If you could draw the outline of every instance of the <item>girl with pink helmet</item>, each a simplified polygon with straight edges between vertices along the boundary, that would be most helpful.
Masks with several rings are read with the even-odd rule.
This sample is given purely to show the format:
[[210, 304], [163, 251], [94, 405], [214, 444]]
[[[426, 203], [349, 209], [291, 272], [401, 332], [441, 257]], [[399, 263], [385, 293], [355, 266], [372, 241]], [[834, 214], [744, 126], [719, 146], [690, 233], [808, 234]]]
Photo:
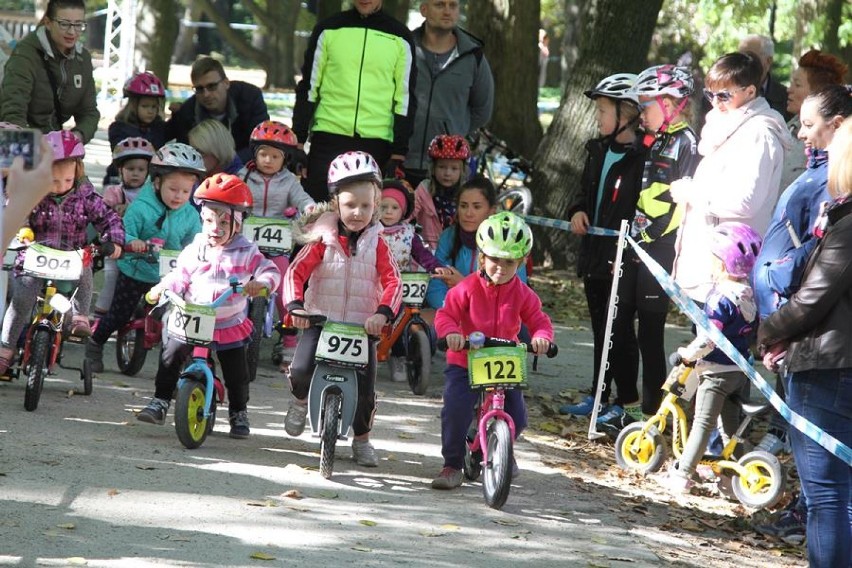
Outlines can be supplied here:
[[[18, 232], [18, 239], [25, 244], [36, 242], [58, 250], [77, 250], [87, 243], [87, 227], [91, 222], [102, 241], [114, 243], [115, 249], [110, 258], [117, 258], [121, 253], [125, 235], [121, 219], [103, 200], [85, 176], [82, 160], [85, 154], [83, 145], [71, 131], [54, 131], [44, 136], [53, 149], [53, 190], [31, 212], [24, 227]], [[12, 361], [17, 343], [35, 304], [40, 287], [33, 277], [21, 273], [24, 257], [23, 252], [18, 258], [12, 273], [11, 284], [12, 298], [4, 317], [0, 337], [0, 374], [4, 373]], [[88, 312], [92, 294], [92, 272], [90, 267], [84, 267], [73, 302], [71, 334], [82, 337], [90, 335]]]

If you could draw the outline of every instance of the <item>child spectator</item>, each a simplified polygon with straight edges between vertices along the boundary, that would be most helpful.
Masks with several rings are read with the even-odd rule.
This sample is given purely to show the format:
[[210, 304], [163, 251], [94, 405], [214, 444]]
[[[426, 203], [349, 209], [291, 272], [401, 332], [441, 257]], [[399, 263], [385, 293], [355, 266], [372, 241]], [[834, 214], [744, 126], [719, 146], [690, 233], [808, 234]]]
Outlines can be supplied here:
[[[328, 190], [332, 197], [327, 207], [317, 208], [309, 218], [299, 239], [305, 245], [297, 255], [285, 275], [283, 295], [294, 326], [304, 330], [289, 369], [289, 377], [292, 395], [285, 423], [285, 431], [291, 436], [300, 436], [305, 428], [309, 387], [316, 364], [314, 357], [321, 330], [296, 313], [320, 313], [333, 320], [363, 324], [367, 334], [379, 336], [385, 324], [391, 321], [401, 306], [401, 289], [399, 272], [390, 250], [380, 235], [382, 230], [377, 218], [381, 184], [381, 173], [375, 159], [363, 152], [348, 152], [338, 156], [331, 162], [328, 174]], [[353, 426], [354, 438], [352, 444], [353, 458], [357, 464], [367, 467], [378, 467], [378, 457], [369, 439], [375, 407], [376, 349], [371, 346], [368, 366], [358, 381], [358, 401]]]
[[[262, 255], [255, 244], [250, 242], [240, 234], [243, 218], [252, 209], [252, 196], [244, 182], [234, 175], [218, 174], [206, 179], [195, 191], [194, 199], [201, 208], [202, 230], [179, 256], [176, 267], [147, 293], [148, 300], [156, 301], [165, 288], [182, 296], [190, 303], [208, 303], [219, 297], [230, 285], [230, 279], [234, 277], [244, 286], [245, 295], [233, 295], [225, 304], [217, 308], [212, 350], [216, 351], [227, 392], [231, 438], [244, 439], [250, 435], [249, 421], [246, 410], [249, 392], [246, 346], [251, 337], [252, 323], [247, 317], [247, 296], [257, 296], [264, 289], [273, 292], [279, 285], [281, 276], [274, 264]], [[192, 346], [171, 338], [163, 345], [155, 383], [154, 399], [136, 416], [139, 421], [163, 425], [182, 367], [192, 351]]]
[[[435, 255], [438, 260], [447, 268], [434, 276], [427, 289], [426, 303], [434, 309], [442, 307], [448, 288], [458, 283], [466, 276], [476, 271], [478, 265], [475, 238], [478, 227], [484, 220], [497, 211], [496, 189], [490, 180], [482, 176], [476, 176], [464, 184], [456, 195], [456, 208], [458, 213], [453, 224], [442, 232]], [[518, 274], [522, 281], [526, 282], [526, 266], [520, 266]]]
[[456, 215], [457, 194], [464, 181], [467, 161], [470, 157], [470, 147], [464, 137], [459, 135], [438, 135], [431, 142], [428, 148], [428, 154], [431, 160], [430, 178], [421, 182], [416, 189], [413, 217], [422, 228], [422, 239], [434, 251], [441, 233], [453, 223]]
[[[104, 188], [103, 195], [104, 201], [122, 217], [128, 206], [140, 192], [143, 185], [147, 179], [150, 161], [154, 155], [155, 149], [152, 144], [143, 138], [125, 138], [114, 147], [112, 165], [116, 167], [119, 173], [120, 183], [116, 185], [111, 185]], [[96, 318], [102, 317], [109, 310], [112, 300], [115, 286], [118, 276], [118, 269], [115, 260], [105, 259], [103, 272], [104, 278], [101, 290], [98, 294], [94, 314]]]
[[[414, 204], [414, 194], [409, 183], [403, 180], [389, 179], [383, 181], [380, 207], [380, 220], [383, 226], [382, 237], [389, 248], [401, 272], [417, 271], [421, 267], [429, 272], [442, 273], [443, 266], [425, 246], [411, 223], [405, 221], [411, 216]], [[401, 339], [393, 345], [389, 362], [392, 380], [396, 382], [403, 382], [407, 381], [403, 343]]]
[[[118, 112], [113, 123], [108, 127], [108, 135], [110, 146], [113, 151], [120, 142], [128, 138], [143, 138], [150, 142], [156, 150], [166, 143], [166, 128], [163, 116], [165, 97], [165, 89], [160, 79], [148, 71], [135, 74], [126, 83], [124, 87], [124, 95], [128, 100], [124, 107]], [[104, 183], [105, 186], [115, 182], [119, 174], [117, 166], [114, 162], [109, 166]]]
[[[477, 271], [467, 277], [449, 291], [444, 306], [436, 312], [435, 323], [438, 336], [446, 338], [448, 348], [441, 416], [443, 469], [432, 482], [433, 489], [454, 489], [462, 484], [466, 434], [471, 423], [478, 394], [469, 388], [466, 352], [463, 348], [465, 338], [475, 331], [483, 332], [487, 337], [503, 338], [517, 341], [522, 322], [529, 328], [535, 353], [539, 355], [546, 353], [553, 338], [553, 327], [537, 295], [517, 277], [517, 271], [531, 250], [533, 238], [531, 230], [521, 218], [510, 212], [500, 212], [486, 219], [476, 231], [476, 243], [479, 249]], [[506, 394], [505, 411], [514, 419], [516, 439], [528, 423], [522, 390], [508, 390]], [[517, 465], [513, 463], [513, 476], [517, 475]]]
[[[200, 154], [188, 145], [170, 142], [157, 151], [151, 162], [151, 181], [145, 183], [137, 199], [132, 202], [123, 219], [126, 235], [126, 250], [132, 253], [145, 253], [152, 238], [162, 241], [162, 248], [169, 250], [181, 250], [187, 247], [202, 227], [197, 211], [189, 202], [191, 192], [205, 172]], [[140, 299], [159, 281], [159, 266], [140, 256], [126, 255], [116, 262], [118, 275], [115, 287], [116, 293], [86, 346], [86, 357], [90, 363], [92, 372], [103, 372], [103, 347], [112, 333], [122, 327], [131, 319]]]
[[[633, 220], [641, 183], [646, 150], [638, 141], [637, 130], [639, 118], [638, 97], [632, 91], [637, 75], [620, 73], [605, 78], [584, 94], [594, 102], [599, 136], [586, 142], [587, 155], [582, 177], [582, 197], [567, 210], [572, 232], [582, 237], [578, 254], [577, 275], [582, 278], [593, 331], [594, 349], [593, 374], [591, 378], [591, 392], [595, 393], [604, 343], [609, 339], [604, 337], [617, 241], [611, 237], [588, 235], [588, 227], [593, 226], [618, 230], [623, 220]], [[611, 359], [611, 365], [604, 377], [604, 390], [600, 401], [607, 407], [611, 391], [611, 382], [615, 379], [618, 393], [614, 403], [623, 407], [629, 403], [635, 403], [639, 397], [635, 378], [638, 350], [633, 324], [633, 314], [627, 313], [613, 321], [612, 333], [613, 351], [620, 355]], [[561, 406], [560, 413], [586, 416], [592, 413], [595, 397], [593, 393], [577, 404]], [[622, 287], [619, 294], [629, 297], [633, 295]]]
[[[295, 208], [297, 212], [303, 212], [313, 207], [316, 203], [303, 189], [299, 179], [287, 169], [291, 157], [297, 150], [298, 141], [294, 133], [283, 123], [272, 121], [264, 121], [255, 127], [250, 136], [250, 149], [254, 157], [237, 175], [243, 179], [251, 191], [254, 202], [252, 212], [254, 216], [280, 218], [291, 217], [296, 213], [288, 210]], [[275, 345], [273, 356], [280, 353], [282, 373], [286, 371], [298, 341], [295, 335], [283, 335], [282, 344]], [[286, 272], [290, 257], [286, 254], [274, 254], [264, 253], [276, 266], [282, 275]], [[276, 306], [281, 320], [285, 320], [286, 312], [282, 295], [276, 295]]]
[[[694, 483], [693, 477], [698, 463], [705, 451], [711, 433], [721, 415], [722, 432], [725, 443], [735, 432], [739, 422], [739, 407], [727, 398], [731, 395], [739, 392], [749, 379], [721, 350], [700, 334], [692, 343], [677, 350], [684, 362], [696, 363], [693, 372], [698, 374], [700, 382], [696, 394], [694, 418], [686, 444], [679, 460], [661, 481], [671, 492], [688, 492]], [[757, 309], [748, 279], [761, 246], [761, 236], [745, 224], [727, 221], [717, 226], [713, 232], [710, 248], [714, 259], [714, 283], [702, 307], [711, 324], [717, 327], [744, 357], [749, 357], [749, 348], [757, 323]]]
[[[71, 131], [53, 131], [44, 136], [53, 148], [53, 192], [41, 201], [30, 214], [26, 226], [19, 231], [18, 237], [23, 243], [35, 242], [60, 250], [75, 250], [85, 246], [87, 241], [86, 228], [91, 222], [104, 242], [112, 242], [116, 248], [109, 258], [116, 258], [120, 255], [125, 236], [120, 217], [106, 204], [85, 176], [82, 160], [85, 154], [83, 145]], [[18, 340], [28, 321], [40, 290], [38, 279], [21, 273], [24, 253], [18, 256], [11, 283], [12, 298], [4, 317], [0, 339], [0, 374], [4, 373], [13, 361]], [[71, 335], [85, 337], [91, 334], [88, 318], [88, 313], [92, 292], [92, 269], [84, 266], [72, 306]]]

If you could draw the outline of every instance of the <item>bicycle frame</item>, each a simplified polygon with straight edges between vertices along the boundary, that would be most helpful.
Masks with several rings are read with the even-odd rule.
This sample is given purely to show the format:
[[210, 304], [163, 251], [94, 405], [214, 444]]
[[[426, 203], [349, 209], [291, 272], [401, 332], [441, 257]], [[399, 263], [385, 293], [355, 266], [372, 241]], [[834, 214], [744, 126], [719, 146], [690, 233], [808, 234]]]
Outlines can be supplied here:
[[487, 389], [482, 393], [478, 407], [478, 423], [477, 435], [473, 440], [468, 442], [468, 447], [471, 452], [482, 451], [482, 465], [488, 463], [487, 446], [487, 438], [488, 424], [493, 420], [502, 420], [506, 422], [509, 428], [512, 440], [515, 440], [516, 428], [513, 419], [504, 409], [505, 403], [505, 388], [496, 388], [492, 389]]
[[431, 337], [427, 330], [429, 326], [427, 322], [422, 318], [420, 306], [412, 304], [405, 304], [402, 311], [398, 317], [386, 326], [387, 333], [383, 333], [377, 345], [377, 362], [384, 362], [388, 360], [390, 356], [392, 346], [401, 338], [406, 346], [408, 345], [408, 336], [412, 331], [421, 330], [425, 331]]

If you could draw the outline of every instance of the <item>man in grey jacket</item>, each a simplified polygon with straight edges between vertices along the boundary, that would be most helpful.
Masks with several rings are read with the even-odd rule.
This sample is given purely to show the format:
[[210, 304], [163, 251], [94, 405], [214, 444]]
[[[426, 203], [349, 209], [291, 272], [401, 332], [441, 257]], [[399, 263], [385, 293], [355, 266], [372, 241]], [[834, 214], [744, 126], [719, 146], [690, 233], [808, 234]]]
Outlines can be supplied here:
[[429, 175], [430, 162], [427, 152], [430, 141], [438, 134], [470, 135], [489, 121], [493, 109], [494, 85], [491, 69], [482, 51], [482, 42], [457, 26], [460, 14], [458, 0], [420, 0], [420, 11], [425, 20], [424, 24], [413, 32], [416, 49], [417, 79], [416, 84], [417, 112], [415, 116], [413, 133], [409, 143], [409, 149], [404, 165], [407, 179], [414, 186]]

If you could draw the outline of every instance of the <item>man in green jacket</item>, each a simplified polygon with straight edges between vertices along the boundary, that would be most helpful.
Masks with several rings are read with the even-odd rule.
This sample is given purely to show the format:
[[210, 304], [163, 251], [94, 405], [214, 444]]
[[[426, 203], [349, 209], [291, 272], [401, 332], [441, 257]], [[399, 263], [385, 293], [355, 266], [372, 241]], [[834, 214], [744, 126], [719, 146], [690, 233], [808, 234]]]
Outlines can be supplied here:
[[305, 56], [301, 81], [297, 87], [292, 129], [302, 143], [310, 136], [310, 154], [308, 160], [308, 176], [304, 183], [306, 190], [316, 202], [328, 200], [327, 173], [329, 164], [339, 154], [349, 151], [363, 151], [371, 154], [383, 168], [384, 176], [392, 176], [405, 159], [415, 111], [414, 85], [416, 72], [412, 34], [404, 25], [382, 10], [382, 0], [356, 0], [353, 8], [336, 14], [317, 24], [312, 33]]
[[41, 25], [18, 43], [6, 65], [0, 98], [0, 120], [26, 127], [36, 128], [45, 132], [61, 130], [65, 122], [74, 117], [75, 125], [72, 131], [83, 143], [87, 143], [95, 134], [100, 116], [97, 106], [91, 55], [78, 40], [86, 28], [84, 0], [50, 0]]

